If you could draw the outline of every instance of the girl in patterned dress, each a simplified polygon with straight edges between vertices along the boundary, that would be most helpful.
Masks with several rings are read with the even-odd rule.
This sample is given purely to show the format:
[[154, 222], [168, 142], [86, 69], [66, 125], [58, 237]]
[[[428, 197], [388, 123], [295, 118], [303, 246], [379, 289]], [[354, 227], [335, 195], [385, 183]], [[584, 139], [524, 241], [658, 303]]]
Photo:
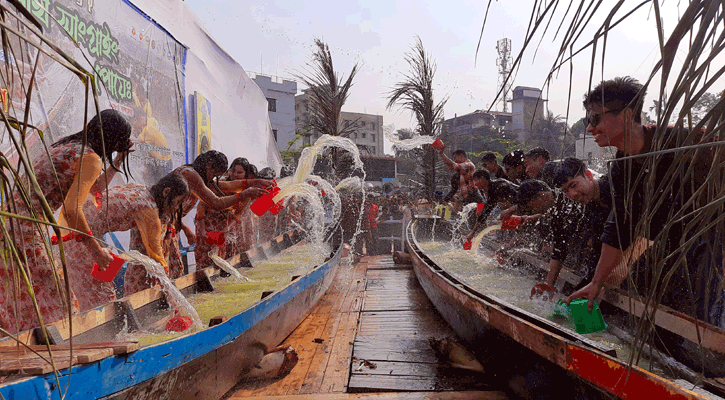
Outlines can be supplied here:
[[[184, 165], [171, 172], [179, 175], [186, 180], [190, 192], [182, 203], [181, 218], [187, 215], [199, 200], [209, 209], [222, 210], [230, 207], [241, 201], [254, 199], [265, 193], [264, 188], [271, 186], [271, 182], [262, 180], [225, 182], [214, 180], [227, 171], [228, 161], [224, 154], [215, 150], [210, 150], [197, 157], [191, 165]], [[164, 244], [170, 272], [170, 277], [175, 278], [183, 275], [183, 265], [179, 248], [178, 230], [183, 229], [190, 243], [194, 237], [192, 231], [182, 221], [169, 228]], [[226, 196], [218, 196], [210, 188], [215, 187], [217, 192], [234, 194]], [[205, 239], [196, 237], [194, 241], [198, 244], [200, 240]]]
[[[128, 231], [132, 229], [136, 232], [134, 240], [140, 241], [141, 253], [147, 255], [168, 269], [163, 252], [162, 243], [166, 228], [188, 191], [185, 181], [176, 175], [168, 174], [151, 188], [137, 184], [127, 184], [110, 188], [105, 196], [99, 199], [98, 208], [91, 202], [86, 202], [85, 211], [92, 231], [98, 239], [108, 232]], [[94, 261], [83, 255], [82, 247], [71, 243], [68, 247], [68, 253], [74, 261], [74, 268], [69, 268], [69, 279], [82, 311], [102, 305], [116, 298], [112, 283], [98, 280], [89, 275]], [[144, 266], [129, 264], [126, 274], [125, 285], [132, 293], [147, 286]]]
[[[104, 160], [114, 168], [113, 153], [120, 154], [124, 165], [130, 146], [131, 126], [120, 113], [114, 110], [104, 110], [88, 123], [86, 130], [67, 137], [53, 144], [48, 150], [32, 160], [34, 174], [21, 174], [20, 179], [26, 188], [36, 185], [42, 193], [42, 198], [31, 190], [24, 196], [18, 184], [14, 189], [13, 199], [6, 204], [8, 211], [43, 220], [51, 219], [49, 214], [61, 209], [59, 223], [81, 232], [89, 232], [89, 227], [83, 212], [83, 205], [88, 194], [104, 168]], [[1, 239], [8, 242], [10, 236], [19, 250], [18, 259], [6, 258], [0, 264], [0, 327], [6, 331], [13, 333], [56, 321], [68, 316], [76, 308], [66, 287], [64, 280], [58, 272], [59, 264], [51, 261], [51, 251], [45, 231], [33, 223], [17, 219], [9, 218], [6, 228], [9, 233]], [[75, 234], [61, 229], [62, 237], [70, 237], [84, 246], [86, 251], [103, 270], [107, 267], [112, 258], [91, 235]], [[34, 296], [29, 295], [24, 276], [32, 286]], [[40, 318], [35, 308], [34, 300], [38, 306]], [[84, 135], [88, 142], [83, 146]]]

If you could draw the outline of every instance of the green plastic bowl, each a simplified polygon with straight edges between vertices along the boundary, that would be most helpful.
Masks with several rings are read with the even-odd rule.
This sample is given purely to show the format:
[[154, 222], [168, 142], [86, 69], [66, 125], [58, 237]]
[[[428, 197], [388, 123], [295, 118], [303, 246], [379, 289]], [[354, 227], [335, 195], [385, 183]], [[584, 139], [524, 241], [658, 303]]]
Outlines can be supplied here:
[[600, 331], [606, 329], [607, 325], [605, 322], [598, 304], [595, 300], [594, 304], [593, 311], [589, 312], [587, 308], [588, 300], [586, 299], [575, 299], [570, 302], [569, 309], [574, 320], [576, 332], [582, 334], [588, 334]]

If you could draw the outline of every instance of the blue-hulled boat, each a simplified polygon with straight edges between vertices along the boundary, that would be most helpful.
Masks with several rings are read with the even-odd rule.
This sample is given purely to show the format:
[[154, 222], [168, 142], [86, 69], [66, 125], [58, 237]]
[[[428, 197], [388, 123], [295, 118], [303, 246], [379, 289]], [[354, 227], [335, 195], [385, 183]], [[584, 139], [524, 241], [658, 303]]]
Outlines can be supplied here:
[[[5, 400], [36, 399], [60, 399], [62, 393], [69, 399], [218, 399], [238, 383], [261, 359], [267, 351], [275, 347], [297, 327], [328, 288], [334, 277], [343, 250], [339, 235], [333, 235], [331, 242], [333, 250], [324, 263], [315, 267], [305, 275], [296, 277], [283, 288], [266, 296], [242, 312], [217, 325], [197, 332], [121, 354], [116, 354], [94, 361], [58, 370], [58, 377], [52, 372], [35, 376], [7, 376], [0, 378], [0, 394]], [[94, 310], [90, 310], [74, 318], [74, 340], [80, 352], [82, 348], [114, 348], [115, 343], [97, 343], [110, 341], [120, 329], [119, 324], [143, 326], [147, 316], [168, 306], [159, 288], [151, 288]], [[237, 268], [249, 267], [251, 262], [271, 256], [300, 242], [304, 237], [299, 231], [291, 231], [266, 244], [234, 258], [229, 262]], [[174, 282], [185, 296], [207, 289], [221, 272], [212, 268], [179, 278]], [[65, 324], [59, 321], [50, 331], [55, 332], [55, 349], [65, 349]], [[6, 339], [0, 342], [0, 356], [7, 355], [16, 344]], [[30, 332], [25, 332], [18, 337], [29, 345], [38, 344], [37, 338]]]

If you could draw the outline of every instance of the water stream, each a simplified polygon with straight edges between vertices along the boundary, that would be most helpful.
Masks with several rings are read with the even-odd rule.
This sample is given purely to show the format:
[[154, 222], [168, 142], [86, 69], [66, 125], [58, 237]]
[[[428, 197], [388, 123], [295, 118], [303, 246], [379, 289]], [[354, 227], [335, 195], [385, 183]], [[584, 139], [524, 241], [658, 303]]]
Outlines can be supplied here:
[[119, 257], [131, 262], [140, 264], [144, 266], [149, 276], [158, 280], [165, 295], [167, 301], [174, 310], [180, 313], [185, 314], [193, 320], [194, 327], [199, 328], [203, 327], [200, 317], [194, 308], [171, 281], [167, 275], [162, 265], [149, 257], [142, 254], [135, 250], [130, 250], [120, 254]]

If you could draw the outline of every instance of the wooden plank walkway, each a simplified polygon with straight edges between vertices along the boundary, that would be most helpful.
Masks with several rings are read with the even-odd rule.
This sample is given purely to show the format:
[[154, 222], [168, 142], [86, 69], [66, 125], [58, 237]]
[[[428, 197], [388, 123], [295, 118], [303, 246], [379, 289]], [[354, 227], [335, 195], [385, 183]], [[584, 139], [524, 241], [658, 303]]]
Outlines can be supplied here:
[[[225, 399], [326, 399], [331, 400], [368, 397], [383, 399], [505, 399], [505, 394], [490, 389], [494, 386], [484, 382], [480, 375], [459, 369], [455, 370], [439, 365], [427, 338], [456, 337], [434, 309], [420, 286], [410, 266], [398, 266], [393, 263], [392, 256], [365, 256], [354, 266], [341, 265], [329, 290], [305, 320], [284, 342], [297, 350], [299, 361], [288, 376], [280, 379], [241, 383], [226, 395]], [[401, 393], [368, 393], [393, 391]], [[363, 394], [352, 394], [346, 392], [367, 392]]]

